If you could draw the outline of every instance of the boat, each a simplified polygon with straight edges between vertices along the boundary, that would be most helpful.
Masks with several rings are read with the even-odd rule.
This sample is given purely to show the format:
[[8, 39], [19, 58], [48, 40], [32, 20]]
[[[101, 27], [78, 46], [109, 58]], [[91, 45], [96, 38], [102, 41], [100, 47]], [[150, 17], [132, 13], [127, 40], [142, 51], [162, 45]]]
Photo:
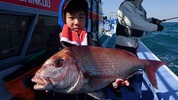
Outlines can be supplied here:
[[[0, 96], [1, 100], [19, 100], [16, 98], [14, 98], [14, 95], [19, 95], [17, 94], [25, 91], [31, 94], [32, 90], [28, 87], [29, 79], [31, 79], [31, 73], [34, 73], [44, 61], [44, 53], [45, 41], [50, 33], [55, 30], [59, 30], [58, 23], [58, 5], [65, 0], [1, 0], [0, 5], [0, 34], [1, 32], [0, 41], [1, 46], [0, 51]], [[151, 84], [147, 78], [147, 77], [143, 72], [142, 87], [139, 93], [139, 99], [144, 100], [178, 100], [178, 83], [177, 85], [178, 80], [177, 76], [165, 65], [159, 69], [156, 74], [158, 85], [158, 89], [155, 89]], [[88, 31], [93, 32], [97, 32], [103, 47], [109, 48], [113, 48], [116, 35], [111, 32], [107, 34], [103, 34], [102, 30], [103, 26], [101, 0], [87, 0], [89, 4], [89, 22], [88, 27], [89, 25]], [[138, 50], [138, 57], [141, 59], [146, 59], [159, 60], [142, 42]], [[128, 100], [133, 99], [134, 93], [128, 93], [127, 89], [123, 88], [123, 98], [118, 98], [118, 100]], [[108, 97], [113, 98], [113, 92], [109, 89], [105, 91], [108, 93]], [[25, 86], [22, 91], [18, 86]], [[14, 93], [11, 89], [17, 87]], [[16, 77], [20, 80], [16, 84]], [[23, 99], [29, 99], [28, 97]]]
[[[178, 77], [165, 65], [164, 65], [158, 69], [156, 73], [157, 82], [158, 86], [158, 89], [157, 89], [152, 86], [145, 73], [143, 73], [143, 77], [141, 89], [141, 93], [142, 94], [138, 93], [140, 96], [139, 100], [178, 100]], [[138, 58], [142, 59], [159, 60], [161, 60], [153, 53], [141, 42], [139, 47], [138, 50], [138, 54], [137, 52]], [[102, 41], [101, 39], [102, 42], [104, 38], [105, 40], [102, 46], [109, 48], [113, 48], [115, 39], [116, 38], [116, 34], [111, 35], [102, 37]], [[118, 100], [129, 100], [131, 99], [136, 100], [137, 97], [134, 96], [138, 94], [136, 93], [132, 93], [124, 90], [123, 95], [124, 98], [118, 98]], [[108, 90], [111, 94], [112, 95], [114, 94], [109, 90]], [[114, 98], [116, 97], [111, 97]]]

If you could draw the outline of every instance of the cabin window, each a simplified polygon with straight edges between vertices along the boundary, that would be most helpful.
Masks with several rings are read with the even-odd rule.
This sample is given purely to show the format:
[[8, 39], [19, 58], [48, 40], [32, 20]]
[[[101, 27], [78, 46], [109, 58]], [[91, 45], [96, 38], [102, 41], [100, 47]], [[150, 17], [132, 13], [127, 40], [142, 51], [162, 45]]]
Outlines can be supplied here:
[[58, 18], [56, 17], [40, 16], [39, 16], [34, 29], [29, 45], [28, 49], [27, 50], [27, 54], [28, 54], [39, 51], [44, 49], [48, 38], [50, 33], [54, 32], [57, 28], [59, 28], [58, 22]]
[[29, 28], [28, 28], [32, 19], [31, 17], [23, 15], [22, 17], [22, 15], [18, 15], [8, 14], [0, 13], [0, 35], [1, 33], [0, 40], [0, 59], [2, 59], [13, 56], [18, 55], [20, 55], [20, 52], [25, 39], [25, 37], [27, 33]]

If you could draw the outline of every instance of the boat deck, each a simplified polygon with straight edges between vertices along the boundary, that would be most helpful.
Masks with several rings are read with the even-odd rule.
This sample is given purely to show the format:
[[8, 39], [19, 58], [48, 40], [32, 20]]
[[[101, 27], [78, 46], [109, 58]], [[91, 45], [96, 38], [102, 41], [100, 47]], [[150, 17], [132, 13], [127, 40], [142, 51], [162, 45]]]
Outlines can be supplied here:
[[[132, 85], [136, 89], [135, 92], [131, 92], [124, 88], [121, 90], [123, 93], [123, 98], [119, 98], [119, 100], [131, 100], [129, 99], [136, 100], [173, 100], [178, 100], [178, 77], [165, 65], [164, 65], [158, 69], [156, 73], [158, 88], [159, 89], [156, 89], [152, 86], [147, 77], [144, 72], [143, 75], [143, 80], [139, 75], [135, 77], [135, 78]], [[156, 60], [160, 60], [144, 45], [141, 41], [139, 48], [138, 47], [138, 52], [137, 54], [140, 59], [145, 59]], [[114, 46], [115, 39], [116, 35], [114, 34], [112, 35], [103, 35], [100, 39], [103, 44], [102, 46], [105, 47], [109, 48], [113, 48]], [[139, 81], [142, 81], [142, 86], [141, 90], [140, 90], [136, 88], [140, 86]], [[108, 90], [108, 94], [109, 92], [111, 90]], [[111, 91], [111, 96], [113, 95]]]

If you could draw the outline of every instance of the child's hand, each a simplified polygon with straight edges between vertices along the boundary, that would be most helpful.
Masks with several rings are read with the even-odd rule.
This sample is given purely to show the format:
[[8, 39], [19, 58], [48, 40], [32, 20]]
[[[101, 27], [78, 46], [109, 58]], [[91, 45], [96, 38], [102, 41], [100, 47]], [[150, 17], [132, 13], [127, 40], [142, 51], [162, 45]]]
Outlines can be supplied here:
[[112, 85], [115, 89], [116, 88], [119, 86], [129, 86], [131, 84], [127, 81], [129, 80], [124, 80], [120, 78], [118, 78], [115, 80], [116, 81], [112, 83]]

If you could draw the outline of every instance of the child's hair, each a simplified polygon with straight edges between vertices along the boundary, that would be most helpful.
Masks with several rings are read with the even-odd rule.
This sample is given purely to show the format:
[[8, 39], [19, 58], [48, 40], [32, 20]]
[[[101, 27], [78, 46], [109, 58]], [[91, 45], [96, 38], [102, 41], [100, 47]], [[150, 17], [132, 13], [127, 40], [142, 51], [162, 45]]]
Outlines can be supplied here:
[[84, 11], [84, 12], [86, 16], [86, 23], [85, 27], [87, 30], [88, 22], [88, 2], [85, 0], [68, 0], [68, 3], [67, 0], [66, 1], [65, 3], [61, 3], [59, 7], [59, 15], [58, 22], [61, 28], [62, 28], [65, 23], [66, 20], [65, 19], [66, 12], [73, 13], [79, 12], [80, 11]]
[[67, 6], [64, 10], [64, 14], [65, 16], [66, 12], [73, 13], [81, 11], [85, 11], [84, 12], [86, 16], [88, 12], [88, 5], [86, 1], [84, 0], [71, 0]]

